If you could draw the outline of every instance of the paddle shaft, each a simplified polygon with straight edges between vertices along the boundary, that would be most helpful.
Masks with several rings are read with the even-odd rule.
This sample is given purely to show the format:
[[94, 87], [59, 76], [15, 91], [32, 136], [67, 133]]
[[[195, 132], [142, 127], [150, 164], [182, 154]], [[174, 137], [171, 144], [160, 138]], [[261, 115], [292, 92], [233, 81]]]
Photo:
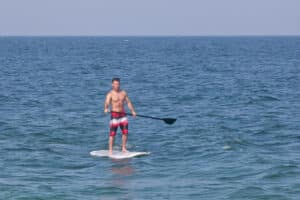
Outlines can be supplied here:
[[[139, 117], [148, 118], [158, 120], [162, 120], [166, 123], [168, 124], [172, 124], [177, 120], [174, 118], [161, 118], [149, 116], [143, 115], [134, 115], [136, 116]], [[124, 113], [120, 112], [110, 111], [112, 113], [117, 113], [124, 114]], [[133, 115], [134, 114], [129, 113], [125, 113], [127, 115], [135, 116]]]
[[[153, 119], [160, 120], [165, 120], [162, 118], [155, 117], [142, 115], [137, 114], [136, 116], [141, 117]], [[134, 116], [132, 115], [134, 114], [129, 113], [125, 113], [128, 115]]]
[[[141, 117], [154, 119], [159, 120], [165, 120], [162, 118], [155, 117], [142, 115], [137, 114], [136, 116]], [[122, 112], [109, 111], [112, 113], [117, 113], [121, 114]], [[124, 113], [127, 115], [133, 116], [133, 114], [129, 113]]]

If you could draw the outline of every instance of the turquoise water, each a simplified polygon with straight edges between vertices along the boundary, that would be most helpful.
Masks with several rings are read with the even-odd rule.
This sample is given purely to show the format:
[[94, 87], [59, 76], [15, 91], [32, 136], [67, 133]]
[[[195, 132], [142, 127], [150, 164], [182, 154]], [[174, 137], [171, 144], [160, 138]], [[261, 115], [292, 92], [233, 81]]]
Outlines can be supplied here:
[[[279, 199], [296, 200], [300, 199], [300, 45], [300, 37], [0, 37], [0, 199], [217, 199]], [[150, 151], [152, 155], [119, 161], [102, 158], [90, 157], [89, 151], [107, 148], [109, 115], [103, 115], [103, 106], [105, 95], [110, 89], [113, 76], [121, 77], [121, 85], [128, 93], [138, 114], [160, 117], [174, 117], [178, 119], [174, 125], [167, 125], [162, 121], [140, 118], [130, 118], [128, 148], [132, 151]], [[121, 135], [118, 131], [115, 148], [120, 148]]]

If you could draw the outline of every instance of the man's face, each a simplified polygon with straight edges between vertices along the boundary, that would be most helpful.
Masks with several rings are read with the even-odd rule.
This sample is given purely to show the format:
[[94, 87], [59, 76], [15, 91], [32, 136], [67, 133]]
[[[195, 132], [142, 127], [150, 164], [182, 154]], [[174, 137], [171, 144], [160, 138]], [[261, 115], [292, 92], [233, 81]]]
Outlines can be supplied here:
[[112, 86], [113, 90], [115, 91], [119, 91], [120, 87], [120, 82], [116, 81], [113, 81]]

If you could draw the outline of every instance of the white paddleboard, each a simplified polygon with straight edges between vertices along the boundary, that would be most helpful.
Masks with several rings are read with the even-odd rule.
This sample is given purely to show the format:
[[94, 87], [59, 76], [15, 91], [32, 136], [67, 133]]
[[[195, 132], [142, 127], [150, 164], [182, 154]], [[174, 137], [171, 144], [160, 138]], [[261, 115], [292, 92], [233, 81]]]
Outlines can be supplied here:
[[140, 156], [148, 155], [151, 153], [149, 152], [125, 152], [113, 150], [112, 155], [109, 155], [109, 151], [107, 150], [99, 150], [97, 151], [91, 151], [90, 154], [91, 156], [104, 157], [109, 157], [115, 159], [123, 159], [135, 157]]

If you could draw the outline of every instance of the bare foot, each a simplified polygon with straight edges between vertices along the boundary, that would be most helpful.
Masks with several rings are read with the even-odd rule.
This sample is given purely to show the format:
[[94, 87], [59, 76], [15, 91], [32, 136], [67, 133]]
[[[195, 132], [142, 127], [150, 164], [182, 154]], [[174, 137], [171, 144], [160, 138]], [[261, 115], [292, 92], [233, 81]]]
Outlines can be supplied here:
[[126, 149], [122, 149], [122, 152], [125, 153], [130, 152]]
[[111, 149], [110, 151], [109, 149], [108, 155], [111, 156], [113, 154]]

